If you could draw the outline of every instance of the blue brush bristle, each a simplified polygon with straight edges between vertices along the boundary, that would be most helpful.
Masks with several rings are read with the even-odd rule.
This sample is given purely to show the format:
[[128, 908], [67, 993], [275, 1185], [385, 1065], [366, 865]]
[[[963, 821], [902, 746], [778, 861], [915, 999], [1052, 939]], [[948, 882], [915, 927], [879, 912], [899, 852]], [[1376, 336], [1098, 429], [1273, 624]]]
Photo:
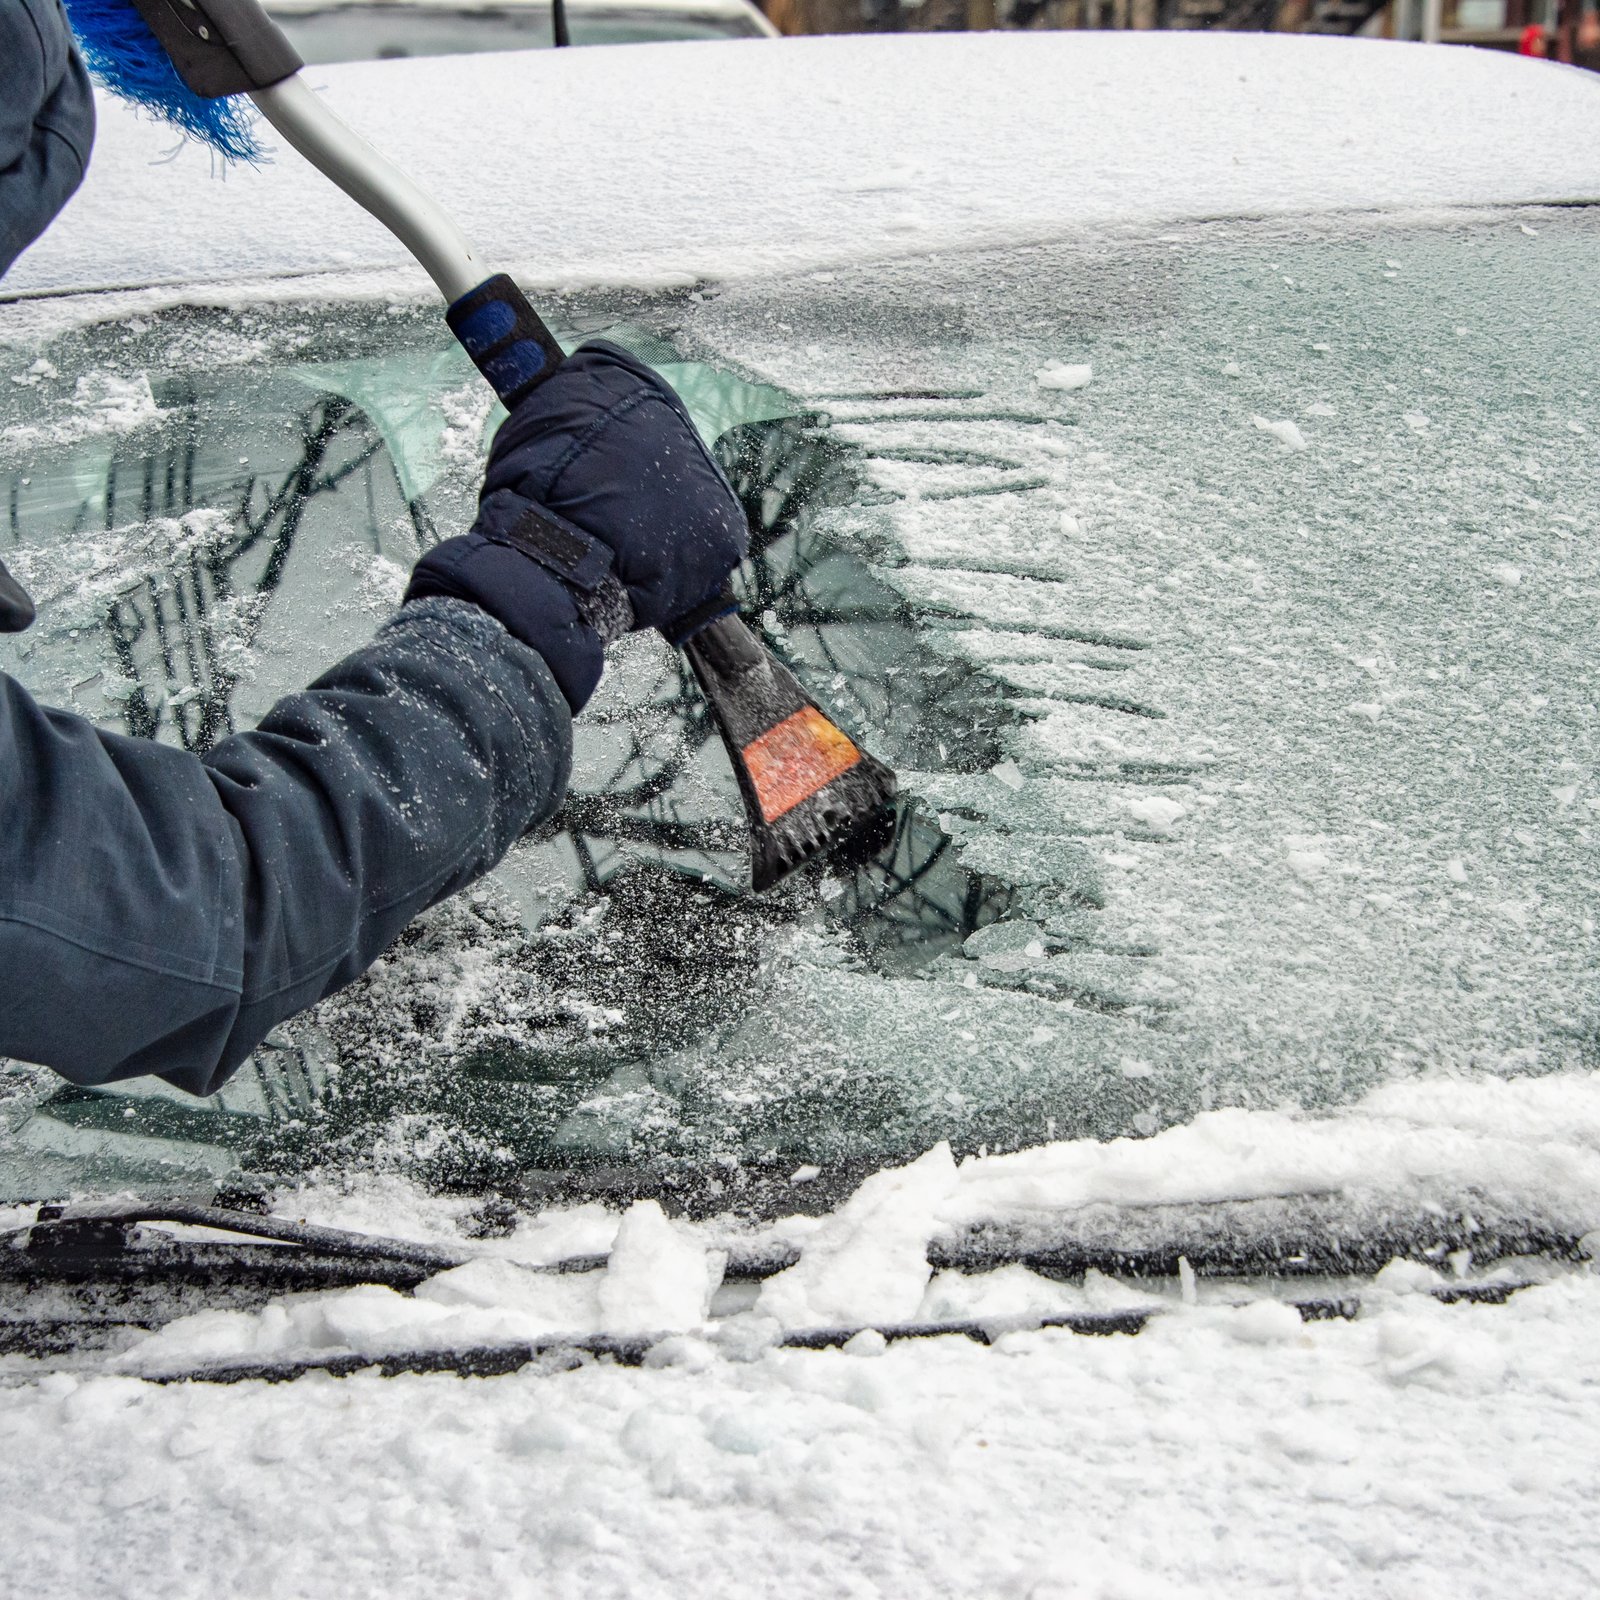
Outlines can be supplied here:
[[129, 0], [63, 0], [89, 72], [109, 91], [157, 116], [229, 159], [257, 165], [266, 158], [256, 136], [254, 110], [236, 96], [208, 100], [194, 93], [179, 76], [169, 56]]

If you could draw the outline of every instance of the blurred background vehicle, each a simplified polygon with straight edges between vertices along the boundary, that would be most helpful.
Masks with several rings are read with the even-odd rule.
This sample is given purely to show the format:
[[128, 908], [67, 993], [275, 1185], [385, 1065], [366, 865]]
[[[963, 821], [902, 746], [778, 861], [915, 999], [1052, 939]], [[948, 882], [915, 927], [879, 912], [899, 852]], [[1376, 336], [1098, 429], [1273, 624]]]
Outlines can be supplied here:
[[[546, 48], [553, 45], [552, 6], [545, 0], [374, 0], [279, 0], [268, 9], [304, 59], [314, 64]], [[570, 41], [574, 46], [669, 41], [774, 37], [778, 30], [750, 0], [567, 0], [565, 9]]]
[[1600, 13], [1594, 0], [764, 0], [766, 13], [781, 32], [788, 35], [869, 32], [931, 32], [1001, 30], [1155, 30], [1298, 33], [1451, 43], [1520, 53], [1600, 70]]

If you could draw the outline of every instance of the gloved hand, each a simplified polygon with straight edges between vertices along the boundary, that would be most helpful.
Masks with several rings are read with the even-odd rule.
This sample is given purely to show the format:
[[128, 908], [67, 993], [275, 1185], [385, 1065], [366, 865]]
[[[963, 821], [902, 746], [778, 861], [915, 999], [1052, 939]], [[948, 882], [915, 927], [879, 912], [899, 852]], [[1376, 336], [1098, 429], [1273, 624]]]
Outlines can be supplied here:
[[405, 598], [445, 595], [474, 601], [544, 657], [575, 712], [588, 700], [601, 674], [604, 643], [634, 628], [659, 627], [676, 645], [734, 606], [724, 581], [748, 549], [748, 528], [741, 505], [669, 385], [638, 359], [615, 345], [596, 340], [573, 353], [503, 424], [493, 445], [477, 518], [469, 534], [445, 541], [422, 557]]

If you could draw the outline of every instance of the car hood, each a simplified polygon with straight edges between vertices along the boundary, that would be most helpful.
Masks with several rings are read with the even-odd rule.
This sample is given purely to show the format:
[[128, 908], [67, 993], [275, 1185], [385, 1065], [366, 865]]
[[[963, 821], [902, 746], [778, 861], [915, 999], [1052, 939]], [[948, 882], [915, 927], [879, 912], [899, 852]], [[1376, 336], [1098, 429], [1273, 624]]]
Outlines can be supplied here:
[[[1368, 40], [1078, 32], [697, 43], [370, 63], [307, 70], [338, 112], [449, 202], [484, 252], [537, 288], [619, 283], [642, 287], [1002, 244], [1197, 218], [1586, 200], [1600, 194], [1600, 153], [1591, 136], [1600, 104], [1600, 78], [1511, 55]], [[88, 179], [55, 228], [12, 269], [0, 298], [163, 283], [201, 284], [368, 268], [422, 282], [395, 241], [289, 151], [259, 169], [218, 170], [210, 153], [108, 101]]]

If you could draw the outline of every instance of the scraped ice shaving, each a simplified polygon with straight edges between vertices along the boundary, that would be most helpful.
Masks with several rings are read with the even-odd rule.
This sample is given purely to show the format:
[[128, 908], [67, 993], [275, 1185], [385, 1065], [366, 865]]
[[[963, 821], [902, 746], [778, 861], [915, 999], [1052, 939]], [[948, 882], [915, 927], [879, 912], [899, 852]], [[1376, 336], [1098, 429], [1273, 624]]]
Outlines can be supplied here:
[[[7, 556], [10, 564], [41, 605], [59, 607], [58, 619], [85, 626], [97, 622], [104, 604], [118, 594], [147, 581], [163, 588], [171, 583], [171, 574], [222, 546], [231, 532], [232, 520], [226, 511], [199, 507], [176, 518], [160, 517], [99, 532], [80, 534], [68, 543], [24, 547]], [[238, 605], [248, 605], [254, 597], [239, 597]]]
[[1035, 382], [1041, 389], [1069, 392], [1084, 388], [1092, 381], [1093, 371], [1091, 364], [1071, 364], [1053, 360], [1034, 372]]
[[1144, 824], [1154, 832], [1162, 834], [1170, 833], [1177, 821], [1187, 814], [1187, 808], [1179, 801], [1164, 796], [1147, 796], [1124, 801], [1126, 809], [1135, 820]]
[[[8, 444], [24, 449], [67, 446], [91, 437], [128, 434], [150, 423], [161, 420], [167, 414], [157, 405], [147, 374], [140, 372], [128, 378], [102, 371], [83, 374], [77, 381], [70, 403], [72, 412], [47, 423], [14, 425], [5, 432]], [[45, 374], [37, 361], [22, 381], [35, 373]]]
[[1307, 442], [1297, 424], [1289, 419], [1273, 421], [1256, 414], [1251, 418], [1256, 427], [1277, 439], [1288, 451], [1295, 452], [1304, 451], [1307, 447]]
[[1148, 1139], [1079, 1140], [962, 1162], [954, 1191], [937, 1209], [947, 1227], [1071, 1210], [1088, 1205], [1190, 1205], [1361, 1189], [1428, 1194], [1482, 1191], [1529, 1213], [1555, 1216], [1577, 1236], [1600, 1224], [1600, 1072], [1525, 1080], [1468, 1082], [1449, 1076], [1387, 1086], [1329, 1117], [1231, 1109], [1202, 1113], [1185, 1126], [1167, 1129]]
[[1303, 881], [1311, 881], [1323, 875], [1332, 864], [1331, 859], [1324, 851], [1312, 849], [1294, 849], [1287, 852], [1286, 859], [1291, 871]]

